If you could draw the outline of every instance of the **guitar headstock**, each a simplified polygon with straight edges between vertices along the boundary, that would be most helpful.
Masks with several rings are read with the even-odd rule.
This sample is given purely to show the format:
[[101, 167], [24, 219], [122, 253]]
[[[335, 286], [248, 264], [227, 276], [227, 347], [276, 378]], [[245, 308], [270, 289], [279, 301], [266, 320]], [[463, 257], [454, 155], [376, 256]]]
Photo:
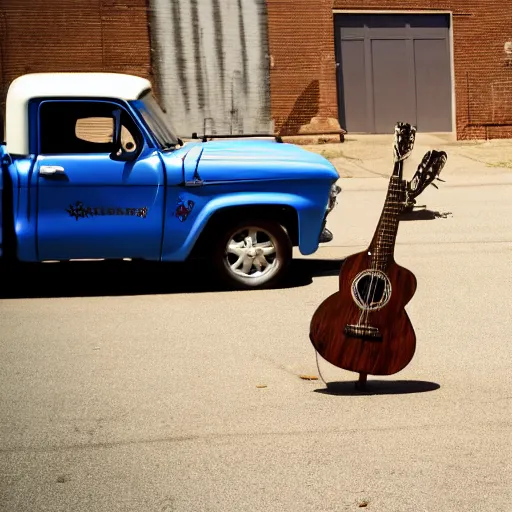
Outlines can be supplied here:
[[398, 122], [395, 126], [394, 136], [393, 153], [394, 162], [396, 163], [404, 160], [409, 157], [414, 147], [416, 131], [416, 127], [408, 123]]
[[431, 184], [437, 188], [437, 186], [432, 182], [436, 179], [440, 181], [439, 176], [447, 161], [447, 154], [443, 151], [431, 150], [425, 154], [416, 172], [410, 182], [407, 183], [407, 189], [409, 201], [413, 199], [423, 192], [427, 186]]

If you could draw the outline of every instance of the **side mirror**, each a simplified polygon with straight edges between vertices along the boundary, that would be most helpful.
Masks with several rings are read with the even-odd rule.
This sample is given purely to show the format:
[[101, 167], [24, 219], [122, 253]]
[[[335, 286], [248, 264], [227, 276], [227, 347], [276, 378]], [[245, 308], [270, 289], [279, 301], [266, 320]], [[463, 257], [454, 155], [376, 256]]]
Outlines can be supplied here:
[[[113, 140], [114, 148], [111, 154], [109, 155], [112, 160], [121, 161], [131, 161], [136, 160], [137, 156], [136, 152], [126, 152], [122, 145], [121, 132], [122, 126], [121, 121], [121, 117], [122, 113], [120, 109], [115, 109], [113, 112], [114, 129], [113, 132]], [[129, 142], [128, 144], [132, 146]], [[131, 149], [130, 147], [127, 149]]]

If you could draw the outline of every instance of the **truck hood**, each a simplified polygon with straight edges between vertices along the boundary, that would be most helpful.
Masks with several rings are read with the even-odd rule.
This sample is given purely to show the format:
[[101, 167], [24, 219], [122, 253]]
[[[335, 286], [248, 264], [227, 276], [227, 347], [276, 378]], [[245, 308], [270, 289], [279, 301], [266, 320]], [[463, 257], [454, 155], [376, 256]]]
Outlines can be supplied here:
[[212, 141], [204, 143], [187, 144], [180, 152], [189, 148], [186, 154], [182, 154], [185, 181], [189, 182], [198, 179], [205, 183], [212, 182], [220, 182], [291, 179], [322, 179], [337, 180], [339, 176], [334, 166], [324, 157], [295, 145], [264, 140], [235, 140], [231, 139], [226, 141]]

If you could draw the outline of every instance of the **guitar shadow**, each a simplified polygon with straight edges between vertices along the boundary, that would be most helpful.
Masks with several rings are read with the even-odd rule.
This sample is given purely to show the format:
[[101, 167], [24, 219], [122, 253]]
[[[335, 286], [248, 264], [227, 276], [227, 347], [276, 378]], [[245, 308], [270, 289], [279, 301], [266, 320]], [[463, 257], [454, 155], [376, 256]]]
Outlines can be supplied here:
[[420, 393], [434, 391], [440, 388], [439, 384], [427, 381], [409, 380], [398, 380], [394, 381], [380, 380], [373, 380], [369, 379], [366, 384], [365, 388], [360, 390], [355, 387], [357, 381], [353, 381], [333, 382], [327, 383], [327, 388], [313, 390], [318, 393], [339, 396], [376, 395], [384, 395], [405, 394]]
[[412, 210], [414, 211], [402, 213], [400, 217], [400, 221], [430, 220], [438, 219], [442, 218], [444, 219], [452, 216], [452, 212], [442, 212], [426, 209]]

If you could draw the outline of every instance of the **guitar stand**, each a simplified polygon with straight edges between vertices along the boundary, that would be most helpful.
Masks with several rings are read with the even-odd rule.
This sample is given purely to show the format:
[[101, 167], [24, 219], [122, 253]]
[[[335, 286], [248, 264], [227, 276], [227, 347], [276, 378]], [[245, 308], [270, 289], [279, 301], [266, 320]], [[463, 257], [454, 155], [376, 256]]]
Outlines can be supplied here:
[[366, 391], [367, 375], [366, 373], [359, 373], [359, 379], [355, 384], [355, 389], [358, 390], [362, 391]]
[[[366, 391], [367, 375], [366, 373], [359, 373], [359, 379], [355, 384], [355, 389], [359, 391]], [[321, 379], [325, 385], [327, 387], [329, 386], [323, 377], [320, 370], [318, 356], [318, 351], [315, 350], [317, 369], [319, 373]]]

